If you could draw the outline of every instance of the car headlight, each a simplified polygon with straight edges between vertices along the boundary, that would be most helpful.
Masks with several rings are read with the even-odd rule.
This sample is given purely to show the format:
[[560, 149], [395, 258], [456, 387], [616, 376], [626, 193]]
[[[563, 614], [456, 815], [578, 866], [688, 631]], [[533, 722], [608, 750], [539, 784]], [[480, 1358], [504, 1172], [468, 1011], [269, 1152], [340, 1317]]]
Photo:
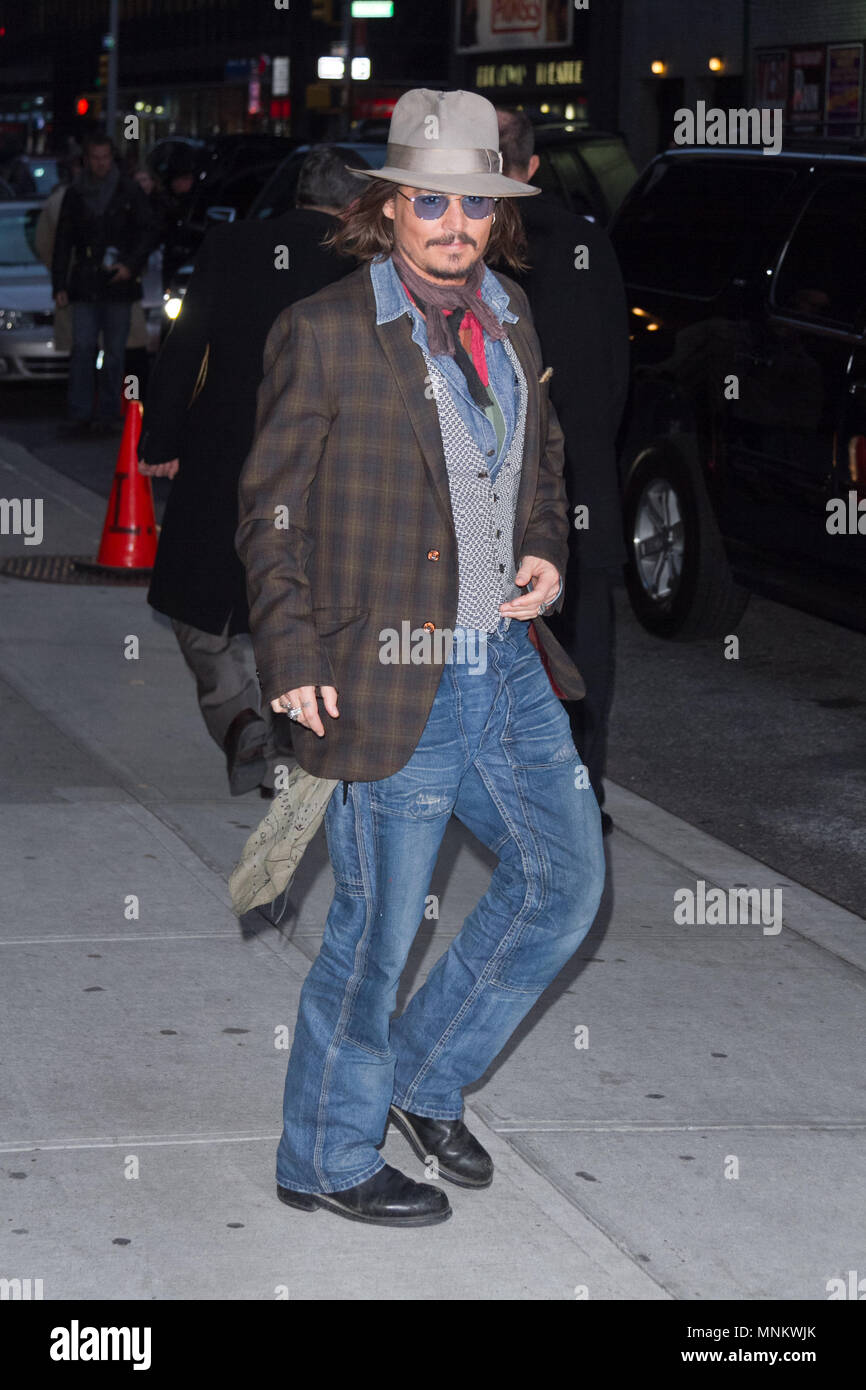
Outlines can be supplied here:
[[0, 329], [12, 329], [33, 328], [35, 324], [35, 318], [33, 313], [15, 309], [0, 308]]
[[164, 311], [167, 317], [172, 320], [176, 319], [180, 313], [182, 306], [182, 298], [175, 296], [170, 296], [165, 299], [164, 306]]

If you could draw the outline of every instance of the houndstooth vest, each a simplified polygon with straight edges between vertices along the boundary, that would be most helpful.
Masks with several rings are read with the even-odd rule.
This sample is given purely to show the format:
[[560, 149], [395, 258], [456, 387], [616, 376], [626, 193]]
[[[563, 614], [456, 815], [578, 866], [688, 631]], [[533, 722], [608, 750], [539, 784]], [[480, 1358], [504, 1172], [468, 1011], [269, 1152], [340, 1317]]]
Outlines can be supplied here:
[[443, 443], [458, 550], [459, 582], [456, 626], [493, 632], [500, 621], [499, 604], [516, 595], [514, 584], [513, 528], [522, 467], [528, 389], [517, 354], [506, 336], [503, 342], [517, 378], [520, 398], [517, 420], [511, 445], [493, 482], [489, 475], [488, 460], [470, 434], [453, 402], [446, 378], [428, 352], [424, 351], [436, 404]]

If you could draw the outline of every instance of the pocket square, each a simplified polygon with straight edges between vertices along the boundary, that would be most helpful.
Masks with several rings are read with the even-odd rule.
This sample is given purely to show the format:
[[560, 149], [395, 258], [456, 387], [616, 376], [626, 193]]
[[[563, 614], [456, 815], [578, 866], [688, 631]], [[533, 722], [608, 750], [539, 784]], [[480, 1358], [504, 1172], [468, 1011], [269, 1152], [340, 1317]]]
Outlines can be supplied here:
[[550, 379], [553, 374], [553, 368], [548, 366], [539, 378], [539, 384], [542, 384]]

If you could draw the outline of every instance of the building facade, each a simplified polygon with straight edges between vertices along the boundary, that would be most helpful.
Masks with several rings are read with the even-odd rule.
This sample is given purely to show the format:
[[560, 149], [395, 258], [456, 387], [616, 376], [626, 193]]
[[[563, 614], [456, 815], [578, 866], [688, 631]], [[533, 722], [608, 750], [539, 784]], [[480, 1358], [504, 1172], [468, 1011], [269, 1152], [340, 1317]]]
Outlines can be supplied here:
[[[207, 135], [267, 132], [309, 139], [328, 137], [343, 127], [346, 91], [342, 82], [318, 78], [318, 59], [342, 53], [346, 38], [343, 0], [119, 0], [118, 111], [138, 115], [143, 147], [171, 134]], [[17, 133], [29, 149], [61, 148], [69, 135], [78, 138], [106, 120], [108, 0], [0, 0], [0, 130]], [[354, 20], [349, 31], [352, 53], [369, 58], [370, 78], [354, 82], [348, 94], [352, 118], [387, 118], [400, 91], [415, 85], [447, 86], [452, 38], [452, 0], [396, 1], [392, 19]]]
[[672, 142], [675, 111], [705, 101], [709, 107], [779, 107], [783, 113], [786, 133], [854, 135], [863, 120], [863, 44], [866, 39], [866, 7], [861, 0], [772, 0], [624, 0], [620, 122], [638, 168]]

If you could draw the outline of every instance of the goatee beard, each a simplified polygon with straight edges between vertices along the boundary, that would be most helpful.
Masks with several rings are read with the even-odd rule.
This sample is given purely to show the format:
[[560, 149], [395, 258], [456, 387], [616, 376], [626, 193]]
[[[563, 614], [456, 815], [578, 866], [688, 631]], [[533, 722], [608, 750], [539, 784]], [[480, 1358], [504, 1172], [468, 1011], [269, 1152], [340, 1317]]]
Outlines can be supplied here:
[[[479, 253], [476, 245], [467, 241], [460, 244], [468, 246], [476, 253], [473, 260], [464, 268], [446, 269], [432, 265], [419, 258], [415, 259], [405, 247], [397, 239], [392, 239], [392, 249], [396, 250], [418, 272], [444, 282], [461, 281], [465, 280], [479, 260], [483, 259], [483, 252]], [[425, 253], [432, 248], [424, 247]]]
[[461, 270], [450, 272], [432, 267], [425, 267], [427, 273], [433, 277], [444, 281], [461, 280], [465, 280], [471, 268], [471, 266]]

